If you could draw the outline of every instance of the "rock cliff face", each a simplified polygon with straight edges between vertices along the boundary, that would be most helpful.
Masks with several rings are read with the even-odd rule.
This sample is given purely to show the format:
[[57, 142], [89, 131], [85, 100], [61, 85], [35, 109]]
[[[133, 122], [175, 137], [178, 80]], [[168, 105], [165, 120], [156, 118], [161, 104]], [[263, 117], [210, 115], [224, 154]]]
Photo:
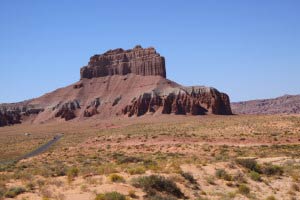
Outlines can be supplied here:
[[19, 113], [15, 111], [9, 111], [7, 112], [0, 112], [0, 127], [3, 126], [11, 125], [21, 123], [21, 117]]
[[91, 79], [89, 78], [100, 77], [115, 75], [125, 75], [131, 73], [139, 75], [147, 76], [152, 75], [157, 75], [161, 76], [165, 78], [166, 76], [165, 63], [165, 59], [157, 53], [154, 48], [145, 48], [145, 49], [140, 46], [136, 46], [134, 49], [130, 50], [117, 49], [108, 51], [106, 53], [99, 55], [95, 55], [91, 57], [89, 62], [87, 66], [83, 67], [80, 71], [80, 75], [81, 79], [86, 78]]
[[0, 126], [12, 125], [18, 123], [22, 123], [27, 120], [31, 123], [44, 123], [62, 119], [66, 121], [73, 120], [83, 120], [91, 118], [96, 119], [105, 119], [117, 116], [140, 116], [146, 114], [169, 114], [192, 115], [202, 115], [209, 114], [228, 115], [232, 114], [230, 104], [229, 97], [225, 94], [213, 88], [207, 87], [184, 87], [170, 80], [166, 79], [165, 60], [154, 48], [143, 48], [139, 45], [134, 48], [129, 50], [117, 49], [108, 51], [103, 54], [91, 57], [87, 66], [80, 69], [80, 81], [66, 87], [58, 89], [52, 92], [35, 99], [13, 104], [0, 104]]
[[179, 114], [183, 115], [187, 114], [196, 115], [204, 115], [208, 113], [223, 115], [232, 115], [229, 98], [225, 93], [221, 93], [217, 90], [213, 88], [205, 87], [182, 87], [180, 88], [175, 88], [171, 90], [155, 91], [150, 92], [152, 93], [144, 93], [137, 98], [134, 98], [131, 102], [131, 104], [126, 106], [122, 111], [123, 114], [127, 114], [129, 117], [134, 115], [139, 116], [143, 115], [148, 112], [150, 113], [154, 113], [158, 111], [163, 114]]
[[17, 104], [4, 104], [0, 105], [0, 127], [3, 126], [11, 125], [21, 123], [21, 119], [25, 116], [36, 115], [43, 111], [44, 109], [37, 106], [35, 106], [28, 104], [24, 102], [25, 103]]

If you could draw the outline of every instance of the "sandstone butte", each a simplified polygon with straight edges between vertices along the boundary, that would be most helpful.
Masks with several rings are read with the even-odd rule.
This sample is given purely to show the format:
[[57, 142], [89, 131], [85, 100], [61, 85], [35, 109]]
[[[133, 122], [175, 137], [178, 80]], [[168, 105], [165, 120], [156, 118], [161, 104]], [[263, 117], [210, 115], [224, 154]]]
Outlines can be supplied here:
[[103, 54], [91, 56], [89, 63], [80, 69], [80, 80], [74, 84], [61, 88], [37, 98], [17, 103], [7, 104], [0, 104], [0, 126], [12, 125], [18, 123], [44, 123], [55, 120], [57, 121], [80, 120], [87, 118], [103, 119], [113, 117], [129, 117], [156, 114], [200, 115], [214, 114], [219, 115], [232, 115], [228, 94], [219, 92], [216, 88], [199, 86], [186, 87], [167, 79], [166, 76], [165, 59], [157, 53], [154, 48], [144, 48], [137, 46], [129, 50], [124, 50], [120, 48], [108, 51]]

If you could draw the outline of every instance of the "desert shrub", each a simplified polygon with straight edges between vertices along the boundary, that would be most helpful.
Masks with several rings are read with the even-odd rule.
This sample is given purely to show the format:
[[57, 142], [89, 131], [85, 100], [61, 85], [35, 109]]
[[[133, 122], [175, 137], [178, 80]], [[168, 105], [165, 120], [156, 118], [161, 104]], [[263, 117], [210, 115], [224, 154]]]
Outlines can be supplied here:
[[172, 196], [168, 195], [164, 195], [164, 196], [156, 194], [157, 195], [150, 196], [145, 199], [148, 200], [175, 200], [177, 199]]
[[43, 199], [45, 198], [49, 199], [54, 197], [52, 190], [49, 190], [51, 189], [47, 187], [44, 187], [40, 188], [40, 194], [42, 195]]
[[254, 171], [258, 173], [262, 172], [261, 171], [260, 166], [254, 159], [238, 159], [236, 160], [237, 164], [238, 164], [242, 166], [247, 169], [252, 170], [250, 171]]
[[54, 198], [57, 200], [65, 200], [66, 198], [64, 194], [60, 193], [57, 194], [57, 196], [56, 194]]
[[53, 177], [64, 176], [67, 174], [67, 168], [64, 164], [60, 163], [56, 163], [55, 165], [51, 166], [52, 175]]
[[267, 165], [263, 166], [262, 171], [262, 173], [269, 176], [274, 175], [281, 175], [283, 174], [283, 170], [282, 167], [276, 165], [266, 164]]
[[250, 192], [250, 188], [247, 186], [243, 184], [241, 185], [240, 185], [238, 189], [239, 193], [240, 193], [244, 195], [248, 195]]
[[141, 162], [144, 160], [142, 159], [137, 157], [131, 156], [127, 156], [121, 153], [115, 153], [112, 155], [113, 159], [115, 159], [118, 164], [132, 163], [136, 163]]
[[300, 191], [300, 187], [295, 183], [294, 183], [291, 185], [291, 189], [294, 191], [299, 192]]
[[74, 179], [74, 178], [78, 176], [79, 172], [78, 168], [74, 167], [70, 167], [72, 168], [68, 169], [67, 174], [69, 182], [70, 181]]
[[258, 173], [254, 171], [250, 171], [249, 175], [252, 180], [257, 181], [261, 181], [261, 175]]
[[25, 188], [21, 187], [13, 187], [9, 189], [5, 192], [4, 196], [8, 198], [13, 198], [19, 195], [20, 194], [24, 193], [25, 192], [26, 192]]
[[144, 167], [140, 166], [136, 167], [133, 167], [128, 169], [127, 172], [132, 175], [139, 174], [144, 174], [146, 170], [145, 169]]
[[144, 176], [133, 179], [132, 183], [134, 187], [143, 188], [143, 190], [151, 196], [155, 195], [157, 191], [158, 192], [163, 192], [174, 196], [180, 198], [184, 196], [180, 189], [177, 186], [174, 182], [162, 176], [154, 175], [152, 175], [148, 176]]
[[187, 172], [185, 172], [181, 171], [180, 173], [182, 177], [183, 177], [187, 180], [192, 184], [197, 184], [197, 182], [191, 173]]
[[270, 196], [265, 199], [267, 200], [275, 200], [277, 199], [273, 196]]
[[112, 174], [109, 176], [109, 180], [112, 182], [125, 182], [125, 179], [120, 175], [116, 174]]
[[4, 195], [6, 191], [5, 185], [0, 183], [0, 198], [1, 200]]
[[247, 181], [244, 174], [242, 172], [238, 172], [233, 176], [233, 180], [238, 182], [239, 183], [246, 183]]
[[126, 200], [126, 197], [124, 195], [117, 192], [107, 192], [109, 193], [100, 194], [96, 195], [96, 196], [95, 200]]
[[206, 182], [211, 185], [216, 185], [215, 181], [215, 177], [211, 175], [212, 176], [205, 177]]
[[116, 165], [111, 163], [106, 163], [104, 164], [100, 166], [99, 165], [98, 172], [101, 176], [102, 175], [114, 173], [118, 172]]
[[215, 173], [216, 177], [220, 179], [223, 179], [227, 181], [231, 181], [232, 180], [232, 176], [229, 174], [223, 169], [217, 169]]
[[155, 161], [151, 161], [147, 160], [148, 161], [144, 161], [143, 164], [147, 170], [150, 170], [154, 172], [161, 172], [164, 168], [165, 167], [164, 164], [163, 165], [160, 161], [159, 163]]
[[30, 182], [26, 184], [26, 189], [30, 191], [33, 191], [35, 187], [35, 184], [32, 182]]
[[139, 196], [136, 195], [134, 190], [130, 190], [128, 193], [128, 196], [132, 198], [137, 198]]

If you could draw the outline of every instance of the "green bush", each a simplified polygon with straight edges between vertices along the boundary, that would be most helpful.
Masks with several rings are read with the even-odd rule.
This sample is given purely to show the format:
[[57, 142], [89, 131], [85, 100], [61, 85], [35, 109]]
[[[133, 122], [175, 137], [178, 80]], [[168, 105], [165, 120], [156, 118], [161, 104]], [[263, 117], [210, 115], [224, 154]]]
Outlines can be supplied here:
[[121, 176], [117, 174], [112, 174], [109, 176], [109, 180], [112, 182], [125, 182], [125, 179]]
[[262, 173], [268, 175], [268, 176], [275, 175], [281, 175], [283, 174], [283, 170], [282, 167], [275, 165], [268, 164], [266, 165], [262, 168]]
[[236, 163], [244, 167], [245, 168], [250, 169], [248, 170], [254, 171], [258, 173], [261, 173], [261, 169], [259, 164], [253, 159], [238, 159], [237, 158]]
[[216, 177], [220, 179], [223, 179], [227, 181], [231, 181], [232, 180], [232, 176], [229, 174], [223, 169], [217, 169], [215, 173]]
[[244, 195], [248, 195], [250, 192], [250, 188], [247, 186], [243, 184], [241, 185], [240, 185], [238, 189], [239, 193], [240, 193]]
[[191, 173], [187, 172], [180, 171], [182, 172], [180, 172], [181, 176], [182, 176], [192, 184], [197, 184], [197, 182]]
[[26, 192], [25, 188], [21, 187], [13, 187], [9, 189], [7, 189], [9, 190], [5, 192], [4, 196], [8, 198], [13, 198], [19, 195], [20, 194], [24, 193], [25, 192]]
[[148, 176], [144, 176], [133, 179], [132, 183], [134, 187], [143, 188], [144, 191], [151, 196], [153, 196], [157, 193], [155, 192], [163, 192], [167, 194], [172, 195], [179, 198], [185, 197], [181, 191], [174, 182], [162, 176], [155, 175], [152, 175]]
[[110, 192], [108, 193], [100, 194], [96, 195], [96, 196], [95, 200], [126, 200], [126, 197], [124, 195], [117, 192]]
[[250, 174], [249, 175], [252, 180], [257, 181], [261, 181], [261, 177], [260, 174], [254, 171], [250, 171]]

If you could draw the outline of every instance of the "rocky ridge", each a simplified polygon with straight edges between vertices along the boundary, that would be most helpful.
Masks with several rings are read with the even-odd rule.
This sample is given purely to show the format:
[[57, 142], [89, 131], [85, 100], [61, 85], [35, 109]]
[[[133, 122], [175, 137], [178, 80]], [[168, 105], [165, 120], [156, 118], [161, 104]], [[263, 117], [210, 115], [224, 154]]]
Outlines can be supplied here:
[[240, 102], [232, 103], [231, 105], [232, 109], [235, 114], [300, 114], [300, 95], [286, 95], [272, 99], [267, 99], [255, 100]]

